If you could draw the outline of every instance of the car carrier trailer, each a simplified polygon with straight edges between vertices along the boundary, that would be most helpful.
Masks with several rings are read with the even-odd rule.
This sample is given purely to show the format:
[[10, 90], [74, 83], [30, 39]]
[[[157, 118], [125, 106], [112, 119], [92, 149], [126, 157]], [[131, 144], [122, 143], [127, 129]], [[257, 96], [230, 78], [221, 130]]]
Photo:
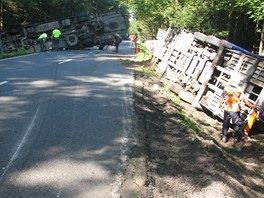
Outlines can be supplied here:
[[[187, 30], [173, 29], [170, 28], [166, 31], [159, 29], [158, 34], [164, 37], [157, 37], [160, 41], [155, 41], [153, 57], [155, 69], [171, 91], [178, 95], [181, 99], [191, 104], [196, 108], [204, 110], [208, 110], [212, 113], [216, 112], [218, 108], [218, 102], [221, 94], [225, 86], [235, 78], [239, 78], [243, 90], [248, 100], [257, 105], [259, 112], [257, 122], [260, 130], [264, 130], [264, 57], [252, 53], [240, 47], [225, 40], [221, 40], [216, 37], [198, 32], [193, 33]], [[243, 104], [241, 106], [244, 120], [250, 111], [250, 108]], [[221, 112], [218, 116], [223, 119], [223, 108]]]

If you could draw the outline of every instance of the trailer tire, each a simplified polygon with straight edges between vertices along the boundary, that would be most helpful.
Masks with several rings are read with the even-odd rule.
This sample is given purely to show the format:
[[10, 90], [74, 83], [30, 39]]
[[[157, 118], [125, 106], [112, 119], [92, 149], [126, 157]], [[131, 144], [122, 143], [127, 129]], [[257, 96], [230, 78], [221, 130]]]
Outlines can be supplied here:
[[89, 16], [85, 13], [84, 12], [81, 12], [77, 15], [76, 19], [77, 23], [81, 23], [89, 20]]
[[78, 24], [79, 23], [85, 22], [89, 20], [89, 17], [87, 16], [81, 16], [76, 19]]
[[66, 38], [66, 43], [71, 47], [76, 46], [78, 43], [78, 39], [77, 35], [73, 34], [69, 34], [71, 35], [67, 35]]
[[189, 92], [185, 90], [181, 90], [178, 95], [182, 100], [190, 104], [192, 104], [195, 98], [192, 93]]
[[112, 31], [117, 29], [119, 26], [119, 24], [115, 21], [111, 21], [109, 22], [107, 27], [108, 27], [111, 32], [112, 29]]
[[99, 46], [99, 50], [103, 50], [106, 45], [107, 44], [102, 43], [104, 44], [100, 44]]

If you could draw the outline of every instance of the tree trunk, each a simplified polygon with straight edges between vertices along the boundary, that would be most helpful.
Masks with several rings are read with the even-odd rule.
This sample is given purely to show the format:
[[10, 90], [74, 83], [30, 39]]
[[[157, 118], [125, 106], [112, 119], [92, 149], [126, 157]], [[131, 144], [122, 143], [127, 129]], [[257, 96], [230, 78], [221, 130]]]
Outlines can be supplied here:
[[264, 21], [263, 21], [261, 33], [260, 43], [259, 48], [259, 55], [264, 55], [264, 48], [263, 50], [264, 46]]
[[253, 51], [254, 44], [257, 38], [256, 31], [255, 33], [256, 28], [256, 24], [253, 20], [248, 18], [245, 14], [241, 13], [234, 12], [229, 15], [229, 31], [228, 40], [233, 43], [237, 45], [250, 51]]
[[3, 5], [2, 0], [0, 0], [0, 32], [2, 32], [3, 28], [3, 16], [2, 18], [3, 14]]

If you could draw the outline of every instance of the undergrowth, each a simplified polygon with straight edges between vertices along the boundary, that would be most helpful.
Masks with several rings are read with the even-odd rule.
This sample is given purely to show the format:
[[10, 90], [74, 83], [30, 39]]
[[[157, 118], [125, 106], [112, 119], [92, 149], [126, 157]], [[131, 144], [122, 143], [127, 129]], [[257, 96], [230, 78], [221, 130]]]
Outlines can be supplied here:
[[19, 49], [19, 50], [6, 53], [0, 54], [0, 59], [3, 59], [13, 57], [24, 55], [31, 54], [32, 52], [32, 51], [24, 49]]

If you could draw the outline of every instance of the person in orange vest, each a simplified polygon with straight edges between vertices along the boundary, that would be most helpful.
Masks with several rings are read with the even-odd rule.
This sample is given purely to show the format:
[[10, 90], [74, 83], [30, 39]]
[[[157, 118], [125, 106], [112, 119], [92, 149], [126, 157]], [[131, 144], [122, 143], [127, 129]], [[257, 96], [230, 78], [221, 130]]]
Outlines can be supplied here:
[[131, 42], [130, 43], [130, 47], [136, 47], [136, 44], [137, 38], [135, 34], [131, 34], [130, 37], [129, 37]]
[[224, 89], [220, 97], [219, 102], [219, 108], [220, 110], [224, 101], [225, 108], [224, 106], [224, 113], [222, 129], [222, 140], [225, 144], [229, 139], [228, 130], [230, 126], [230, 120], [232, 120], [234, 132], [234, 141], [235, 143], [240, 141], [242, 137], [243, 131], [243, 126], [244, 128], [243, 122], [240, 116], [240, 106], [242, 101], [251, 108], [256, 109], [257, 107], [256, 105], [251, 103], [245, 96], [240, 86], [239, 85], [239, 81], [235, 79], [230, 82]]

